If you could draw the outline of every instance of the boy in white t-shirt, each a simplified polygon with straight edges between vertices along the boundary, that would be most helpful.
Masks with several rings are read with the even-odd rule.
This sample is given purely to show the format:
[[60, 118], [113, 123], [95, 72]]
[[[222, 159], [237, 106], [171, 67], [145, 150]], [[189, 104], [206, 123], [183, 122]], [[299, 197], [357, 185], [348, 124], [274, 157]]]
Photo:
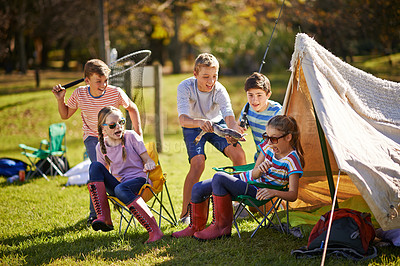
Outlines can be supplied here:
[[[219, 65], [218, 60], [211, 54], [203, 53], [196, 58], [193, 72], [194, 76], [183, 81], [179, 84], [177, 94], [177, 104], [179, 121], [183, 131], [184, 140], [186, 145], [190, 167], [184, 183], [182, 212], [180, 217], [183, 222], [189, 221], [187, 209], [189, 204], [193, 185], [198, 182], [204, 170], [206, 157], [204, 149], [205, 143], [208, 141], [221, 152], [232, 160], [233, 166], [246, 164], [245, 153], [240, 145], [228, 143], [227, 139], [221, 137], [213, 133], [212, 123], [216, 123], [229, 128], [239, 131], [243, 131], [236, 123], [229, 96], [227, 91], [223, 85], [217, 81], [218, 77]], [[201, 139], [198, 144], [193, 143], [195, 139], [202, 130], [208, 132]]]

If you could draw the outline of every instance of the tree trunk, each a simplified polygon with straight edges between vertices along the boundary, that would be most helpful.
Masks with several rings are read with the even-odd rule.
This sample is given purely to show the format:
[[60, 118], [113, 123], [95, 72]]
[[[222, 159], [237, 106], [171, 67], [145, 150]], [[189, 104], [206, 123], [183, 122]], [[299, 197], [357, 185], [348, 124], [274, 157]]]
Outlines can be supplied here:
[[62, 70], [64, 71], [68, 71], [69, 69], [69, 63], [71, 59], [72, 42], [70, 41], [69, 40], [64, 48], [64, 52], [63, 63]]
[[171, 40], [170, 49], [170, 58], [172, 62], [173, 66], [173, 73], [176, 74], [181, 73], [181, 56], [182, 58], [181, 48], [182, 46], [179, 39], [179, 31], [181, 23], [181, 17], [182, 13], [180, 9], [177, 7], [175, 8], [174, 17], [174, 31], [175, 33]]
[[18, 35], [18, 40], [19, 54], [18, 52], [19, 58], [19, 69], [21, 73], [26, 74], [27, 70], [26, 50], [25, 45], [25, 37], [22, 30], [17, 33]]

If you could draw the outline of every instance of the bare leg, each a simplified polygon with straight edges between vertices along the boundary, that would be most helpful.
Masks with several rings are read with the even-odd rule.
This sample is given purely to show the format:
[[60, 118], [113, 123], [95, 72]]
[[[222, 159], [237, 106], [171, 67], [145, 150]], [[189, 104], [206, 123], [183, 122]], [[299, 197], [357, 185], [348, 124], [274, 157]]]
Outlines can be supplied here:
[[202, 173], [203, 173], [205, 166], [205, 156], [200, 154], [193, 157], [190, 162], [190, 169], [186, 177], [183, 190], [183, 200], [182, 211], [180, 217], [181, 218], [183, 218], [187, 212], [187, 208], [189, 203], [191, 199], [191, 194], [194, 183], [195, 184], [199, 181]]
[[238, 144], [235, 148], [233, 145], [230, 145], [226, 147], [224, 151], [226, 155], [230, 158], [233, 164], [233, 166], [244, 165], [246, 164], [246, 158], [245, 153], [241, 146], [239, 145]]

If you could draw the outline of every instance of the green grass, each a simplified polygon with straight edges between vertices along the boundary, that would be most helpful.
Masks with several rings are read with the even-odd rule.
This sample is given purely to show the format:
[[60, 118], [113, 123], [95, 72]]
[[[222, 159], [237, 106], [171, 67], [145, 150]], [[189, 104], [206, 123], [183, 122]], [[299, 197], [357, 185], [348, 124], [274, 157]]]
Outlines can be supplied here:
[[[306, 245], [307, 240], [281, 234], [272, 229], [262, 229], [250, 240], [251, 231], [257, 226], [254, 222], [245, 220], [240, 223], [242, 240], [232, 228], [232, 238], [206, 242], [199, 242], [194, 239], [171, 239], [171, 232], [183, 229], [183, 225], [174, 227], [163, 222], [162, 230], [166, 236], [163, 240], [150, 245], [142, 244], [148, 238], [145, 229], [139, 226], [135, 229], [130, 229], [125, 238], [120, 237], [117, 230], [106, 233], [96, 232], [86, 226], [89, 198], [86, 186], [73, 186], [65, 187], [67, 177], [57, 177], [47, 181], [42, 178], [31, 179], [23, 183], [8, 184], [5, 178], [0, 177], [0, 265], [130, 265], [134, 264], [147, 265], [161, 264], [166, 265], [184, 264], [195, 265], [211, 264], [254, 265], [320, 265], [320, 259], [297, 260], [289, 254], [291, 250]], [[8, 157], [24, 159], [17, 144], [22, 143], [36, 147], [42, 138], [47, 138], [47, 131], [49, 124], [61, 121], [57, 111], [56, 101], [50, 90], [53, 83], [63, 83], [79, 77], [80, 73], [68, 73], [50, 72], [41, 74], [48, 77], [56, 77], [60, 79], [43, 80], [43, 87], [35, 90], [31, 72], [28, 76], [0, 76], [0, 120], [3, 124], [0, 128], [0, 157]], [[189, 166], [176, 112], [176, 88], [180, 81], [190, 74], [163, 76], [163, 108], [165, 132], [165, 141], [160, 159], [164, 170], [167, 174], [168, 185], [177, 216], [181, 211], [183, 183]], [[68, 160], [72, 166], [82, 161], [84, 149], [81, 136], [81, 123], [79, 114], [75, 114], [72, 118], [66, 121], [67, 130]], [[246, 101], [242, 87], [245, 77], [233, 77], [223, 76], [219, 79], [227, 88], [231, 96], [234, 109], [237, 115]], [[379, 257], [359, 265], [398, 265], [400, 262], [398, 249], [391, 247], [379, 248]], [[274, 100], [282, 102], [290, 74], [284, 71], [268, 75], [271, 80]], [[213, 176], [212, 166], [229, 165], [229, 161], [210, 146], [206, 147], [208, 158], [202, 180]], [[151, 124], [153, 89], [145, 89], [147, 121], [144, 138], [146, 142], [155, 140]], [[252, 157], [255, 147], [250, 136], [243, 146], [249, 161]], [[352, 261], [341, 259], [328, 258], [325, 265], [354, 265]], [[113, 209], [112, 214], [114, 226], [118, 227], [118, 213]], [[303, 227], [304, 233], [309, 233], [311, 227]], [[72, 93], [72, 89], [67, 91], [68, 96]]]

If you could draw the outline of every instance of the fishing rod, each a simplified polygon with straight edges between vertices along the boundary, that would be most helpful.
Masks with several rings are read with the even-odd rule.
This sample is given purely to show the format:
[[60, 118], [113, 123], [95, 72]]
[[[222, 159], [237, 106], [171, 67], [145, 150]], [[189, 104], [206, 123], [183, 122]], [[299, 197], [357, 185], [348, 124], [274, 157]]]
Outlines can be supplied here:
[[[278, 22], [281, 15], [282, 10], [285, 2], [285, 0], [283, 0], [278, 16], [278, 18], [276, 19], [274, 27], [269, 40], [263, 59], [258, 72], [261, 73], [262, 68], [265, 63], [265, 61], [270, 45], [272, 38]], [[248, 112], [249, 108], [249, 103], [247, 102], [244, 110], [243, 113], [242, 117], [240, 121], [240, 127], [247, 128], [249, 127], [249, 123], [247, 117]]]
[[272, 38], [278, 22], [281, 15], [282, 10], [285, 2], [285, 0], [283, 0], [278, 16], [279, 17], [275, 20], [275, 24], [269, 40], [263, 59], [258, 72], [261, 73], [262, 68], [265, 63], [265, 61], [270, 45]]

